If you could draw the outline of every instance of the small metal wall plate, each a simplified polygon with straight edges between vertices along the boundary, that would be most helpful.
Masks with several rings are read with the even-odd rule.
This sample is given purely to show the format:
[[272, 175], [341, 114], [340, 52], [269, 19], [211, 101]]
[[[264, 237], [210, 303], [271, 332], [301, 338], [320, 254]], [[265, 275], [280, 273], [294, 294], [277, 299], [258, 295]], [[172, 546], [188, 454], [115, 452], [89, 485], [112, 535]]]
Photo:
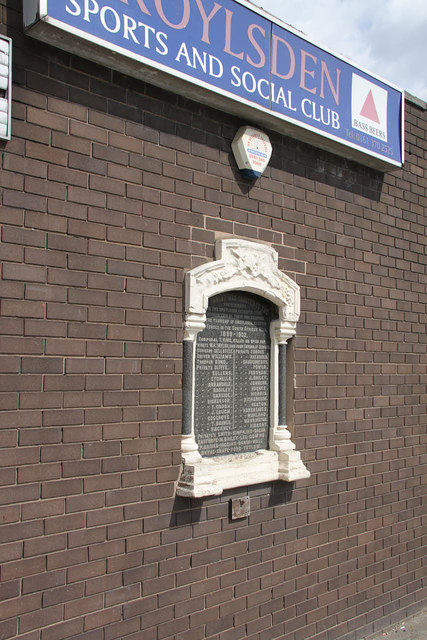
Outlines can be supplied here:
[[250, 498], [248, 497], [232, 499], [230, 500], [231, 510], [231, 519], [234, 520], [249, 517], [250, 513]]

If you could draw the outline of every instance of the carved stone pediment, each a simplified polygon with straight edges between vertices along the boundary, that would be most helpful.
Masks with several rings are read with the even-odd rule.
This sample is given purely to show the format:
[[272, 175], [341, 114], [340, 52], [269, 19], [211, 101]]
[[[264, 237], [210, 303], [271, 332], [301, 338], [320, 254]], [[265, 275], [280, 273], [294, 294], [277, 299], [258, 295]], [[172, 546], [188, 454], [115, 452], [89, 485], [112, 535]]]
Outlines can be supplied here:
[[296, 323], [300, 314], [300, 303], [299, 286], [290, 278], [278, 269], [278, 256], [276, 251], [270, 246], [238, 239], [218, 240], [216, 244], [216, 261], [199, 266], [186, 274], [186, 312], [192, 316], [195, 322], [197, 317], [202, 323], [208, 304], [209, 298], [224, 291], [240, 290], [254, 293], [270, 300], [278, 307], [280, 321], [289, 327], [289, 323]]

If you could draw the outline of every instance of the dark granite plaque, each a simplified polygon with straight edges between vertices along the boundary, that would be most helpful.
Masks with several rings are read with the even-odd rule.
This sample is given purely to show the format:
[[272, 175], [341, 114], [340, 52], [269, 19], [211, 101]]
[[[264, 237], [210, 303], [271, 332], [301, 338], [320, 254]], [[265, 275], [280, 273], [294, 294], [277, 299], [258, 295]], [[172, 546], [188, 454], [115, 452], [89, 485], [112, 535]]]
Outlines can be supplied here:
[[197, 336], [195, 363], [195, 392], [194, 413], [195, 435], [202, 456], [213, 456], [253, 451], [268, 448], [268, 436], [270, 417], [270, 323], [275, 314], [275, 306], [267, 300], [249, 293], [236, 291], [224, 293], [210, 299], [207, 314], [206, 328]]

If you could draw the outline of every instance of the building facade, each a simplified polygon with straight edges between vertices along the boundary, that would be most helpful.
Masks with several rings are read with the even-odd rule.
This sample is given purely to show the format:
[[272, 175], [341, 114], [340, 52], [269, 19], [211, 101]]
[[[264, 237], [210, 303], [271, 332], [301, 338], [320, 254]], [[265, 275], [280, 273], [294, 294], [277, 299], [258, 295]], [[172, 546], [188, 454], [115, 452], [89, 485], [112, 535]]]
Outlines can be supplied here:
[[[13, 40], [12, 139], [1, 143], [1, 333], [0, 640], [358, 640], [421, 609], [423, 600], [422, 533], [422, 468], [427, 424], [427, 233], [427, 123], [425, 103], [407, 95], [405, 107], [405, 167], [384, 173], [268, 130], [274, 153], [265, 174], [254, 183], [241, 178], [230, 145], [243, 120], [24, 36], [20, 2], [1, 0], [1, 33]], [[294, 482], [274, 481], [226, 490], [221, 495], [192, 499], [175, 494], [181, 467], [181, 387], [185, 273], [214, 259], [215, 242], [235, 238], [267, 245], [277, 251], [280, 270], [300, 285], [301, 312], [291, 347], [294, 386], [288, 409], [291, 435], [311, 476]], [[250, 515], [233, 521], [229, 513], [229, 499], [250, 497]]]

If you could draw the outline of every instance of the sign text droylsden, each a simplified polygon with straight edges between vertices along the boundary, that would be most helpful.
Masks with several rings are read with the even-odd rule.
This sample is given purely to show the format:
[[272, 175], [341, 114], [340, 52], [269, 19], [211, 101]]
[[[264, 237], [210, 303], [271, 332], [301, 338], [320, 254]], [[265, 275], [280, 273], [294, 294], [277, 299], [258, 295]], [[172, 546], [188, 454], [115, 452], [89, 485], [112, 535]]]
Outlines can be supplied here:
[[[402, 135], [403, 92], [309, 42], [295, 31], [242, 0], [177, 0], [171, 3], [164, 0], [24, 0], [27, 6], [26, 17], [28, 31], [43, 40], [54, 29], [61, 29], [75, 37], [54, 41], [58, 45], [102, 62], [102, 57], [80, 50], [78, 39], [83, 39], [94, 48], [100, 47], [141, 62], [141, 68], [147, 70], [147, 80], [156, 83], [155, 71], [174, 75], [172, 89], [199, 100], [204, 89], [209, 92], [211, 104], [225, 108], [228, 100], [231, 112], [250, 115], [253, 119], [313, 144], [362, 161], [364, 153], [366, 163], [379, 168], [390, 168], [403, 164]], [[126, 72], [124, 60], [117, 67]], [[223, 99], [216, 103], [212, 92]], [[134, 67], [128, 72], [136, 76]], [[39, 21], [34, 19], [38, 10]]]

